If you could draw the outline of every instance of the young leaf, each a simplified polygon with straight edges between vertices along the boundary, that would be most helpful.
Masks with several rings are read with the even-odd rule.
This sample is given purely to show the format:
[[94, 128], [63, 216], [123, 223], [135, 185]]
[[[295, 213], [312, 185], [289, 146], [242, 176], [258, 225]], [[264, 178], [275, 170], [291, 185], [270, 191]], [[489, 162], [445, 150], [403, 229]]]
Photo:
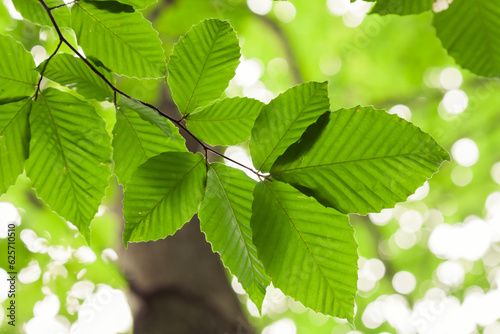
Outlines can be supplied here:
[[30, 136], [29, 129], [29, 123], [28, 119], [31, 107], [31, 99], [25, 99], [20, 101], [2, 105], [0, 113], [0, 195], [4, 194], [16, 181], [17, 177], [23, 172], [25, 161], [28, 156], [28, 152]]
[[[53, 24], [49, 17], [49, 16], [39, 0], [12, 0], [13, 4], [18, 12], [20, 12], [24, 19], [26, 19], [36, 24], [49, 27], [53, 27]], [[70, 24], [70, 14], [67, 6], [59, 7], [51, 11], [56, 21], [59, 26], [64, 26], [68, 27]], [[45, 0], [45, 2], [49, 8], [64, 5], [64, 0]]]
[[[98, 76], [80, 59], [71, 55], [62, 53], [63, 54], [57, 54], [47, 63], [47, 59], [37, 67], [37, 71], [41, 73], [44, 68], [47, 64], [45, 71], [44, 76], [62, 85], [76, 89], [79, 94], [88, 99], [95, 99], [99, 101], [113, 101], [113, 90]], [[114, 76], [106, 70], [93, 64], [111, 83], [114, 83]]]
[[395, 115], [390, 115], [384, 111], [359, 106], [351, 109], [342, 109], [336, 112], [323, 115], [316, 124], [310, 126], [299, 142], [293, 145], [276, 161], [271, 170], [272, 177], [291, 184], [306, 194], [314, 197], [321, 203], [345, 213], [353, 213], [366, 214], [370, 212], [378, 212], [385, 208], [392, 207], [398, 202], [403, 201], [436, 172], [443, 161], [449, 159], [448, 153], [429, 135], [423, 132], [419, 128]]
[[[187, 151], [184, 138], [179, 134], [178, 129], [173, 126], [169, 121], [163, 118], [163, 122], [161, 124], [165, 131], [154, 125], [148, 120], [141, 117], [140, 111], [145, 111], [144, 106], [124, 98], [120, 100], [117, 111], [117, 116], [115, 125], [113, 131], [113, 150], [114, 172], [118, 177], [120, 183], [125, 185], [136, 168], [150, 158], [163, 152], [172, 151]], [[157, 114], [155, 110], [148, 109]]]
[[[137, 101], [126, 99], [120, 100], [120, 106], [130, 109], [134, 111], [144, 120], [156, 126], [165, 134], [173, 139], [179, 138], [181, 136], [174, 136], [172, 128], [174, 128], [173, 124], [168, 120], [164, 117], [160, 115], [157, 111], [150, 108]], [[182, 138], [182, 144], [184, 141]]]
[[125, 188], [123, 203], [124, 207], [125, 229], [123, 236], [124, 243], [157, 240], [172, 235], [197, 212], [199, 204], [203, 200], [206, 178], [205, 158], [200, 153], [194, 154], [186, 152], [166, 152], [150, 159], [145, 163], [138, 167]]
[[33, 105], [30, 117], [31, 136], [30, 149], [30, 155], [26, 163], [26, 172], [38, 194], [54, 211], [77, 226], [84, 237], [89, 241], [90, 233], [89, 226], [97, 211], [107, 186], [110, 174], [111, 152], [110, 138], [106, 131], [105, 121], [98, 115], [92, 105], [68, 93], [50, 88], [41, 94]]
[[204, 108], [189, 115], [186, 119], [186, 123], [190, 131], [203, 141], [211, 145], [233, 145], [247, 141], [250, 137], [252, 127], [264, 104], [258, 100], [236, 97], [227, 99], [220, 100]]
[[165, 76], [166, 66], [164, 52], [158, 34], [152, 27], [151, 23], [138, 12], [130, 11], [132, 7], [113, 2], [85, 2], [81, 1], [73, 5], [71, 12], [72, 25], [79, 43], [86, 55], [98, 58], [107, 67], [113, 70], [116, 74], [139, 78], [158, 78]]
[[457, 63], [477, 74], [485, 76], [496, 77], [500, 77], [500, 7], [498, 1], [494, 0], [462, 0], [451, 3], [449, 9], [435, 14], [433, 23], [436, 29], [437, 36], [442, 42], [444, 47], [452, 57], [456, 59]]
[[206, 194], [200, 208], [199, 215], [201, 229], [206, 235], [207, 239], [211, 244], [214, 251], [219, 252], [224, 263], [237, 278], [260, 310], [266, 292], [266, 288], [270, 282], [269, 278], [265, 273], [263, 266], [257, 256], [257, 252], [252, 240], [252, 232], [250, 226], [250, 220], [252, 209], [253, 192], [256, 182], [251, 179], [243, 172], [214, 162], [209, 168]]
[[23, 45], [10, 36], [0, 35], [0, 48], [2, 51], [2, 61], [0, 61], [0, 103], [18, 100], [19, 98], [28, 96], [34, 93], [38, 79], [38, 74], [34, 70], [36, 66], [31, 54], [24, 49]]
[[172, 96], [180, 111], [184, 115], [191, 113], [198, 107], [203, 106], [215, 99], [219, 98], [233, 77], [239, 62], [240, 54], [239, 42], [234, 31], [228, 22], [215, 19], [210, 19], [193, 26], [191, 30], [175, 44], [168, 66], [168, 83], [172, 92]]
[[401, 15], [419, 14], [420, 13], [431, 10], [434, 0], [377, 0], [375, 5], [370, 12], [382, 15], [394, 14]]
[[280, 155], [284, 153], [289, 146], [297, 141], [309, 125], [315, 122], [319, 116], [330, 109], [330, 104], [328, 96], [328, 82], [319, 83], [311, 82], [293, 87], [280, 95], [263, 108], [252, 129], [250, 145], [250, 151], [254, 166], [259, 170], [263, 172], [268, 172], [275, 161]]
[[253, 238], [260, 259], [263, 263], [267, 273], [273, 278], [273, 285], [315, 311], [320, 311], [325, 314], [346, 319], [352, 323], [354, 312], [354, 300], [357, 289], [357, 247], [353, 229], [350, 225], [348, 217], [330, 208], [325, 208], [313, 199], [301, 193], [289, 185], [277, 181], [260, 183], [255, 187], [251, 223]]

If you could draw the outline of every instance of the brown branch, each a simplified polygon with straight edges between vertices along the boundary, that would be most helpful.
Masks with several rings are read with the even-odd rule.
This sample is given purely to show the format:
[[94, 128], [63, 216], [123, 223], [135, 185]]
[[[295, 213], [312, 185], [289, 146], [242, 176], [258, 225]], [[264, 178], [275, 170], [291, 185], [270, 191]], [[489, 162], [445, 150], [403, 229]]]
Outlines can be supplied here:
[[[204, 148], [205, 152], [209, 151], [226, 159], [235, 163], [241, 167], [251, 171], [253, 173], [260, 177], [266, 177], [252, 168], [235, 161], [218, 152], [200, 140], [182, 123], [182, 119], [178, 120], [170, 116], [153, 105], [149, 103], [134, 98], [120, 90], [114, 85], [92, 64], [88, 60], [65, 38], [52, 13], [52, 8], [48, 7], [44, 0], [39, 0], [39, 1], [47, 13], [57, 33], [61, 45], [63, 42], [102, 80], [114, 91], [116, 101], [116, 94], [119, 94], [124, 97], [138, 103], [153, 109], [183, 130]], [[51, 56], [52, 57], [57, 53], [59, 46]], [[43, 72], [40, 81], [43, 79]], [[44, 66], [44, 70], [48, 63]]]

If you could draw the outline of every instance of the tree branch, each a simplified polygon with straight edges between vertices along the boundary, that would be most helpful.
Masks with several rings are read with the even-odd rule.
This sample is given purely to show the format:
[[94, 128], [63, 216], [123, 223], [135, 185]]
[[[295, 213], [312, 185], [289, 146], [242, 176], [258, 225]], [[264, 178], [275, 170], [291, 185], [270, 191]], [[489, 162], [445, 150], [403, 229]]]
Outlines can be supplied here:
[[37, 89], [35, 93], [35, 101], [38, 97], [38, 95], [40, 91], [40, 87], [42, 80], [43, 80], [45, 71], [51, 59], [56, 55], [60, 48], [63, 42], [60, 40], [55, 50], [49, 57], [45, 63], [45, 64], [41, 72], [41, 75], [39, 80], [37, 84]]
[[[59, 45], [54, 53], [48, 58], [52, 58], [57, 52], [61, 44], [63, 43], [69, 47], [91, 70], [113, 90], [115, 103], [116, 101], [116, 95], [119, 94], [124, 97], [148, 107], [154, 110], [183, 130], [197, 142], [202, 146], [206, 153], [209, 151], [226, 159], [250, 171], [260, 177], [266, 177], [252, 168], [237, 162], [217, 151], [206, 144], [196, 137], [182, 122], [182, 120], [177, 120], [167, 114], [151, 104], [134, 98], [120, 90], [114, 85], [92, 64], [67, 40], [64, 36], [51, 11], [54, 9], [63, 6], [49, 7], [44, 0], [39, 0], [40, 4], [43, 6], [53, 25], [57, 33], [59, 40]], [[42, 72], [39, 84], [43, 78], [43, 73], [49, 62], [47, 62]], [[38, 95], [39, 85], [36, 94]]]

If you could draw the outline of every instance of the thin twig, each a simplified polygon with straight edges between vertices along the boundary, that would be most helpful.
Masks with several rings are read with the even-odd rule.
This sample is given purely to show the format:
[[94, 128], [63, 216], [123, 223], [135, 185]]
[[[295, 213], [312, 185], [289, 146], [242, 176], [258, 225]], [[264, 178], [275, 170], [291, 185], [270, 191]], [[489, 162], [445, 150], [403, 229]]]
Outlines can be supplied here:
[[67, 3], [61, 4], [63, 5], [59, 5], [52, 7], [50, 7], [49, 10], [51, 11], [55, 9], [67, 6], [71, 4], [73, 4], [79, 1], [80, 0], [74, 0], [74, 1]]
[[209, 147], [206, 147], [206, 150], [210, 151], [212, 153], [221, 157], [238, 165], [249, 170], [255, 174], [260, 177], [264, 177], [265, 179], [265, 176], [259, 173], [253, 169], [234, 160], [215, 150]]
[[44, 74], [49, 63], [52, 58], [56, 55], [60, 48], [62, 44], [62, 41], [60, 40], [56, 48], [46, 61], [42, 69], [40, 78], [37, 84], [37, 89], [35, 95], [35, 100], [37, 100], [39, 92], [40, 92], [40, 86], [42, 81], [44, 77]]
[[[208, 151], [236, 164], [241, 167], [249, 170], [260, 177], [266, 177], [252, 168], [244, 165], [236, 161], [213, 149], [196, 137], [182, 122], [184, 118], [177, 120], [170, 116], [153, 105], [130, 96], [119, 89], [114, 85], [91, 63], [87, 59], [65, 38], [52, 13], [51, 10], [63, 6], [48, 7], [44, 0], [39, 0], [39, 1], [47, 13], [57, 33], [59, 40], [60, 41], [55, 53], [50, 56], [49, 59], [53, 57], [58, 50], [62, 43], [68, 46], [91, 70], [113, 90], [114, 94], [114, 101], [116, 106], [116, 95], [119, 94], [124, 97], [133, 101], [139, 103], [156, 111], [183, 130], [203, 147], [205, 151], [205, 157]], [[43, 77], [43, 73], [48, 63], [48, 61], [43, 69], [40, 83]], [[79, 1], [77, 0], [72, 3]]]

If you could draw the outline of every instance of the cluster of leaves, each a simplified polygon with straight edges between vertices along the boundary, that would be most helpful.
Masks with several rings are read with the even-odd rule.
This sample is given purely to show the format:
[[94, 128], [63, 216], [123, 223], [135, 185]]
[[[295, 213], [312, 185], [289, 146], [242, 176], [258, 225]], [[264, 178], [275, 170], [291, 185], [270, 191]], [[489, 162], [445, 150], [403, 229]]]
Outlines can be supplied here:
[[[197, 213], [207, 240], [260, 308], [270, 280], [275, 286], [313, 310], [353, 321], [357, 276], [357, 246], [347, 213], [377, 212], [405, 200], [450, 157], [431, 137], [409, 122], [380, 110], [360, 106], [331, 112], [326, 82], [310, 82], [293, 87], [266, 104], [247, 98], [221, 98], [239, 63], [240, 51], [238, 38], [228, 22], [211, 19], [194, 26], [175, 46], [168, 65], [168, 84], [189, 133], [208, 151], [218, 153], [208, 145], [228, 146], [248, 141], [253, 164], [260, 182], [255, 181], [241, 171], [219, 163], [207, 163], [206, 154], [188, 152], [176, 126], [185, 127], [181, 121], [162, 116], [155, 107], [132, 98], [115, 87], [113, 74], [142, 78], [164, 77], [166, 64], [160, 40], [149, 22], [136, 10], [154, 1], [134, 1], [106, 2], [81, 0], [68, 7], [59, 0], [13, 2], [25, 18], [42, 25], [54, 25], [61, 43], [67, 44], [79, 57], [56, 52], [36, 69], [33, 59], [20, 43], [8, 36], [0, 36], [0, 45], [6, 53], [0, 80], [0, 155], [1, 159], [0, 192], [4, 194], [24, 170], [40, 198], [53, 210], [76, 225], [86, 240], [90, 238], [90, 224], [98, 209], [111, 175], [116, 175], [124, 188], [123, 208], [125, 221], [124, 243], [157, 240], [172, 235]], [[106, 123], [96, 112], [91, 100], [115, 102], [116, 121], [112, 140], [106, 131]], [[73, 29], [86, 58], [64, 37], [64, 29]], [[45, 77], [60, 85], [39, 91], [41, 77]]]
[[[479, 75], [491, 77], [500, 77], [500, 8], [496, 0], [454, 0], [447, 9], [434, 14], [433, 23], [438, 37], [449, 54], [463, 67]], [[440, 1], [428, 0], [365, 0], [369, 1], [377, 1], [370, 12], [382, 15], [394, 14], [401, 15], [411, 15], [431, 11], [434, 3]]]

